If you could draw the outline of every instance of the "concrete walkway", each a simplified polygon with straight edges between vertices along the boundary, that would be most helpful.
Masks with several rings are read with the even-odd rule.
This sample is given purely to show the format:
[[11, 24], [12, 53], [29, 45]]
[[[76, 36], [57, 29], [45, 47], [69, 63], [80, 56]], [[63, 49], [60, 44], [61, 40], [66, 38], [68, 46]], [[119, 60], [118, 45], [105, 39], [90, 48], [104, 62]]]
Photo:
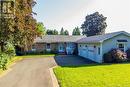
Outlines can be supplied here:
[[57, 56], [55, 57], [41, 58], [37, 58], [25, 59], [16, 63], [13, 67], [11, 67], [12, 70], [4, 76], [0, 78], [0, 87], [53, 87], [52, 81], [50, 73], [49, 68], [51, 68], [57, 65], [63, 66], [66, 65], [64, 66], [71, 65], [80, 65], [90, 63], [92, 62], [90, 61], [77, 56]]

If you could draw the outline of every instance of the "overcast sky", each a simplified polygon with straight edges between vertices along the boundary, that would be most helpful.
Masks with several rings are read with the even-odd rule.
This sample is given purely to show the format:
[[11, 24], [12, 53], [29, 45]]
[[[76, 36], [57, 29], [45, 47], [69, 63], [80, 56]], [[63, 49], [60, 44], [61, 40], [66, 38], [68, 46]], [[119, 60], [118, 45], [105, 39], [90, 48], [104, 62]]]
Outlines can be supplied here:
[[130, 0], [37, 0], [37, 4], [34, 9], [34, 12], [38, 13], [36, 14], [38, 15], [34, 17], [40, 22], [43, 22], [46, 28], [49, 29], [55, 29], [60, 30], [62, 26], [63, 27], [69, 31], [72, 32], [73, 28], [77, 26], [79, 26], [79, 28], [84, 21], [85, 19], [85, 16], [87, 16], [87, 14], [91, 14], [97, 11], [101, 14], [103, 14], [106, 18], [107, 16], [107, 22], [108, 26], [106, 30], [106, 32], [122, 31], [122, 30], [125, 31], [130, 32]]

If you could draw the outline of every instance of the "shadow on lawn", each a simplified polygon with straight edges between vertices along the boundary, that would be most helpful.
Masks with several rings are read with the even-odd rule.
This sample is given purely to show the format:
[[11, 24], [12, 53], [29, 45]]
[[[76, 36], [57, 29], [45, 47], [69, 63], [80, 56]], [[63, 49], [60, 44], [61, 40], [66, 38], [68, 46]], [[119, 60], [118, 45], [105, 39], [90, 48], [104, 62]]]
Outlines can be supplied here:
[[113, 65], [116, 64], [114, 65], [119, 64], [130, 64], [130, 62], [120, 63], [104, 63], [102, 64], [96, 63], [88, 59], [85, 59], [85, 58], [73, 55], [56, 55], [54, 58], [57, 64], [58, 65], [62, 67], [76, 68], [77, 66], [77, 68], [80, 67], [89, 67], [100, 66], [104, 66]]

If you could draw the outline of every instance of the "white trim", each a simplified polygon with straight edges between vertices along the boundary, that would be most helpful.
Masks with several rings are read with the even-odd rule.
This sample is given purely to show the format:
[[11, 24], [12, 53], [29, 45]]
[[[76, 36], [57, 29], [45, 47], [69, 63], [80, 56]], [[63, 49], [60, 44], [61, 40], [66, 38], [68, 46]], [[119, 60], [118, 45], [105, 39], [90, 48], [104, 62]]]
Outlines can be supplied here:
[[117, 47], [119, 50], [119, 44], [123, 44], [124, 46], [124, 53], [126, 50], [126, 42], [117, 42]]

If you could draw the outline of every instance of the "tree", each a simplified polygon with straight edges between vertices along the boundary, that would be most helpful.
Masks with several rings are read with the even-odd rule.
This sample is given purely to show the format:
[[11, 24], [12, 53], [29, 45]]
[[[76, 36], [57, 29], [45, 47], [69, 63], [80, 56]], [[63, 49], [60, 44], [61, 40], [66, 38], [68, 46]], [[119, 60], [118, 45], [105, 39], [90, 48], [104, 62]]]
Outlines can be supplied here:
[[48, 29], [46, 32], [47, 35], [58, 35], [58, 31], [56, 29], [52, 30]]
[[45, 28], [42, 22], [38, 22], [37, 25], [37, 30], [36, 30], [39, 36], [44, 35], [45, 35], [46, 31], [45, 33]]
[[81, 26], [82, 31], [83, 30], [82, 34], [83, 32], [83, 35], [90, 36], [97, 35], [101, 35], [105, 33], [105, 30], [107, 26], [106, 21], [107, 18], [105, 17], [101, 14], [98, 13], [100, 12], [96, 12], [90, 15], [86, 16], [86, 20], [85, 21]]
[[75, 27], [75, 29], [73, 29], [72, 35], [81, 35], [81, 33], [79, 27]]
[[69, 33], [66, 29], [64, 32], [64, 35], [69, 35]]
[[46, 32], [47, 35], [53, 35], [53, 30], [49, 30], [49, 28]]
[[34, 5], [35, 7], [36, 2], [33, 0], [16, 0], [15, 3], [15, 14], [14, 23], [15, 21], [14, 30], [15, 30], [13, 34], [14, 36], [14, 45], [17, 47], [23, 48], [23, 51], [28, 51], [32, 44], [33, 44], [34, 40], [38, 34], [37, 29], [37, 23], [36, 19], [33, 18], [34, 11], [33, 13], [32, 9]]
[[60, 33], [60, 35], [64, 35], [64, 28], [62, 26]]
[[58, 35], [58, 32], [55, 28], [53, 31], [53, 35]]

